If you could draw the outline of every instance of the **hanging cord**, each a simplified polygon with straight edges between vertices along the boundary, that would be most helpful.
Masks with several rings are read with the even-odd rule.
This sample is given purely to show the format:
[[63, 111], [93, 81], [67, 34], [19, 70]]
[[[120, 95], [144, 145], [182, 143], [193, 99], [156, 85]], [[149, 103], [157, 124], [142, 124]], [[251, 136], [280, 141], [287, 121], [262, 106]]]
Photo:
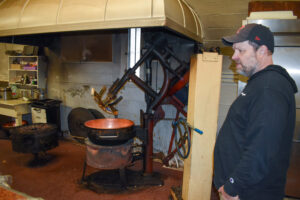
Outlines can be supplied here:
[[186, 125], [193, 130], [197, 132], [201, 135], [203, 134], [203, 131], [199, 130], [201, 129], [196, 128], [188, 123], [186, 119], [182, 118], [177, 119], [179, 120], [173, 122], [173, 125], [176, 125], [180, 122], [182, 122]]
[[[174, 134], [175, 144], [178, 154], [181, 158], [185, 159], [189, 156], [191, 144], [190, 133], [191, 133], [191, 129], [195, 131], [201, 135], [203, 134], [203, 131], [190, 125], [186, 120], [187, 119], [179, 118], [178, 120], [173, 122], [172, 125], [174, 128]], [[177, 129], [179, 133], [179, 138], [177, 141]], [[182, 125], [184, 129], [184, 133], [182, 133], [181, 127]], [[182, 153], [180, 149], [182, 149], [183, 152]]]

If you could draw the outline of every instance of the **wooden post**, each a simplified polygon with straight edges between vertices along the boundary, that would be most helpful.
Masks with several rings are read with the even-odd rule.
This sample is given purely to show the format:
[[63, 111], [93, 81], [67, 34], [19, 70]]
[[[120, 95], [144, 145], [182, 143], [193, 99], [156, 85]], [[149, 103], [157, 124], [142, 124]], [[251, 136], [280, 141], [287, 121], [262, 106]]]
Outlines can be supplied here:
[[215, 53], [204, 53], [195, 55], [191, 59], [189, 86], [188, 112], [187, 121], [193, 126], [203, 131], [203, 136], [193, 130], [191, 141], [191, 151], [189, 157], [184, 162], [183, 186], [182, 191], [182, 198], [185, 200], [209, 200], [211, 195], [211, 191], [213, 168], [213, 152], [216, 136], [220, 93], [222, 64], [222, 56]]

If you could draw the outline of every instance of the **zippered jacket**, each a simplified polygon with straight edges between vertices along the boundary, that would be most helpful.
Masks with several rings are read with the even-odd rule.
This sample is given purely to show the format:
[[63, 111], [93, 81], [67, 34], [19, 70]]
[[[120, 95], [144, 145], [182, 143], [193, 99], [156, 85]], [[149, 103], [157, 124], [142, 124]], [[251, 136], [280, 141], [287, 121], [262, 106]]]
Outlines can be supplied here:
[[283, 199], [286, 180], [286, 175], [289, 164], [292, 141], [295, 124], [295, 94], [298, 90], [294, 80], [290, 76], [285, 69], [280, 66], [275, 65], [271, 65], [251, 76], [245, 88], [233, 103], [230, 108], [223, 125], [217, 137], [214, 153], [214, 183], [217, 189], [224, 184], [224, 189], [229, 195], [234, 196], [239, 195], [241, 200], [272, 200]]

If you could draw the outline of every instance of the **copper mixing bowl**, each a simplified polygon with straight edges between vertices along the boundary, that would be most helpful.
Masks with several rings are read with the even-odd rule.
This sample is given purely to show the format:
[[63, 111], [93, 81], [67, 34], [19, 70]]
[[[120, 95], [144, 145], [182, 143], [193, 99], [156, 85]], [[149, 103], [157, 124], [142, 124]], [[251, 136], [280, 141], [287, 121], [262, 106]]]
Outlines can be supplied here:
[[110, 118], [103, 118], [105, 119], [100, 119], [90, 120], [86, 122], [85, 121], [85, 126], [89, 128], [96, 129], [114, 129], [127, 128], [132, 126], [135, 124], [130, 120], [126, 119]]
[[127, 119], [111, 118], [102, 118], [104, 119], [100, 119], [90, 120], [84, 123], [85, 126], [88, 130], [88, 136], [91, 141], [92, 142], [96, 144], [103, 145], [115, 145], [123, 143], [132, 138], [135, 136], [134, 124], [133, 121]]

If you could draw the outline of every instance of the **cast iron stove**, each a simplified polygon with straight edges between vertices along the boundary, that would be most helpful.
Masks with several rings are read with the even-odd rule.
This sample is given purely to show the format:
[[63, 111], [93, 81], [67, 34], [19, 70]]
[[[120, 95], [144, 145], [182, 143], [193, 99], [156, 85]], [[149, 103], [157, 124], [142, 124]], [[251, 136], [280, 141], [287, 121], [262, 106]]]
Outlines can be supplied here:
[[[81, 182], [86, 187], [99, 193], [124, 192], [130, 189], [136, 189], [151, 185], [164, 185], [157, 173], [152, 174], [148, 176], [144, 174], [140, 171], [128, 170], [127, 167], [133, 164], [132, 150], [133, 140], [135, 133], [134, 123], [132, 121], [125, 119], [118, 119], [112, 118], [110, 119], [99, 119], [87, 121], [84, 125], [88, 130], [88, 136], [85, 141], [86, 147], [86, 159], [84, 166]], [[100, 170], [87, 176], [85, 175], [87, 165]]]

